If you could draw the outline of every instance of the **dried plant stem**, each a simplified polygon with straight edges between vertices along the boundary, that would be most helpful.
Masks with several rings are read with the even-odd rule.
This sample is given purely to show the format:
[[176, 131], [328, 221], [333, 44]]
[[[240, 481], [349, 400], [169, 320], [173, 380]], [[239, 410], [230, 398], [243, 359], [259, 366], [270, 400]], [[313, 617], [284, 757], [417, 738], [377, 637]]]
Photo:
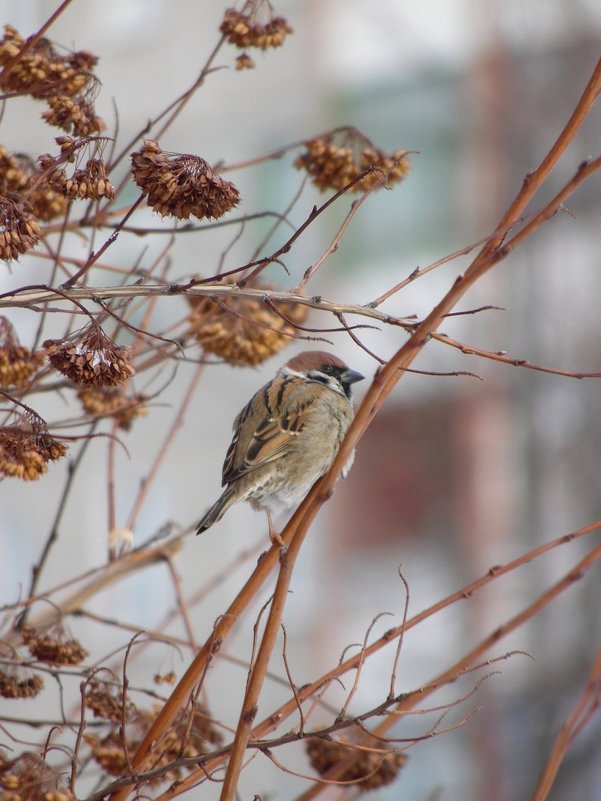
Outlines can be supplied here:
[[[136, 284], [126, 286], [96, 287], [75, 287], [59, 291], [46, 287], [30, 286], [0, 294], [0, 308], [11, 308], [62, 302], [66, 300], [74, 302], [81, 300], [100, 300], [107, 301], [118, 298], [171, 297], [175, 295], [186, 296], [221, 297], [237, 296], [244, 298], [261, 300], [267, 298], [275, 302], [300, 303], [319, 310], [355, 314], [386, 323], [407, 324], [413, 326], [412, 318], [399, 318], [383, 312], [363, 306], [337, 303], [325, 300], [320, 296], [310, 297], [285, 291], [259, 289], [212, 283], [196, 284], [192, 287], [182, 284]], [[111, 269], [104, 264], [102, 269]]]
[[[34, 595], [43, 569], [52, 547], [58, 537], [58, 529], [71, 491], [78, 467], [82, 460], [89, 445], [93, 440], [90, 438], [85, 438], [75, 459], [67, 466], [67, 477], [63, 491], [60, 498], [58, 508], [48, 536], [39, 559], [32, 569], [32, 577], [27, 596], [30, 597]], [[28, 609], [26, 609], [20, 622], [22, 625], [25, 621]], [[96, 423], [93, 423], [89, 430], [89, 434], [93, 433], [96, 427]]]
[[557, 774], [569, 747], [577, 735], [588, 721], [594, 712], [598, 710], [601, 703], [601, 651], [598, 651], [595, 657], [591, 668], [586, 686], [572, 711], [562, 726], [558, 734], [542, 772], [532, 797], [532, 801], [545, 801], [551, 790]]
[[[31, 619], [30, 625], [42, 632], [59, 622], [62, 616], [75, 612], [82, 608], [88, 600], [114, 583], [146, 567], [162, 562], [167, 554], [174, 554], [179, 550], [180, 546], [179, 538], [155, 547], [150, 547], [132, 552], [123, 558], [105, 565], [100, 569], [90, 571], [94, 576], [89, 582], [65, 598], [58, 601], [50, 608]], [[33, 596], [27, 599], [27, 605], [46, 598], [49, 593], [38, 596]], [[73, 583], [80, 579], [75, 579], [68, 583]]]
[[[442, 685], [457, 678], [493, 646], [503, 638], [536, 615], [567, 588], [580, 579], [601, 557], [601, 543], [592, 549], [582, 560], [560, 580], [553, 585], [531, 604], [498, 628], [455, 663], [440, 674], [426, 687], [408, 694], [385, 719], [364, 738], [368, 743], [370, 736], [383, 737], [391, 727], [398, 722], [399, 715], [409, 712], [415, 705]], [[337, 780], [353, 764], [354, 758], [352, 755], [333, 766], [323, 775], [322, 779]], [[309, 801], [317, 796], [324, 788], [323, 784], [317, 783], [294, 800], [296, 801]], [[542, 801], [544, 796], [535, 801]]]
[[361, 206], [374, 190], [379, 188], [386, 182], [386, 174], [382, 172], [381, 177], [357, 199], [352, 202], [350, 208], [332, 240], [324, 252], [314, 264], [307, 268], [301, 280], [292, 291], [301, 295], [306, 285], [315, 275], [327, 259], [330, 256], [338, 249], [341, 238], [348, 228], [353, 218]]
[[[391, 629], [378, 639], [314, 681], [298, 689], [297, 694], [273, 712], [252, 730], [251, 736], [253, 741], [259, 741], [298, 709], [298, 703], [309, 699], [322, 688], [350, 671], [354, 671], [368, 658], [429, 617], [462, 599], [468, 598], [489, 583], [553, 549], [601, 528], [601, 519], [573, 533], [560, 537], [534, 549], [503, 565], [494, 566], [483, 576], [414, 616], [399, 626]], [[223, 764], [226, 754], [207, 761], [201, 770], [193, 772], [160, 796], [156, 801], [166, 801], [189, 789]], [[433, 692], [449, 680], [450, 668], [431, 682], [408, 696], [406, 700], [408, 710], [429, 693]], [[556, 586], [555, 594], [559, 594], [577, 578], [581, 563]], [[466, 665], [473, 663], [478, 655], [488, 649], [481, 644], [469, 653]], [[492, 645], [501, 637], [500, 632], [506, 633], [503, 626], [494, 632]], [[540, 599], [530, 606], [531, 616], [539, 610]], [[394, 714], [398, 720], [399, 707], [395, 707]], [[556, 596], [550, 595], [543, 606]], [[460, 672], [466, 666], [458, 663]], [[591, 553], [596, 553], [601, 547], [597, 546]]]
[[[405, 624], [390, 630], [360, 653], [354, 655], [311, 683], [297, 689], [294, 697], [273, 712], [252, 730], [251, 747], [262, 747], [262, 738], [298, 709], [298, 704], [309, 699], [335, 679], [352, 670], [356, 670], [359, 664], [372, 654], [393, 642], [405, 632], [437, 612], [462, 599], [471, 598], [474, 593], [496, 579], [528, 563], [554, 549], [601, 528], [600, 519], [574, 532], [557, 538], [534, 549], [503, 565], [494, 566], [483, 576], [408, 620]], [[229, 748], [224, 748], [204, 763], [201, 768], [182, 779], [159, 797], [156, 801], [166, 801], [193, 787], [222, 765], [229, 753]], [[436, 691], [448, 678], [443, 681], [437, 679], [408, 695], [406, 700], [416, 703], [428, 693]], [[116, 795], [124, 790], [131, 780], [123, 779], [114, 783], [102, 793], [110, 792], [113, 788]], [[216, 646], [215, 636], [223, 632], [217, 624], [213, 634], [213, 650]], [[397, 709], [392, 713], [398, 720], [399, 714], [408, 714]], [[277, 560], [277, 548], [268, 552]], [[570, 573], [577, 577], [578, 567]], [[499, 639], [500, 628], [494, 634]], [[259, 566], [270, 555], [266, 554]], [[473, 665], [463, 670], [473, 669]]]
[[264, 681], [271, 655], [273, 651], [282, 620], [286, 599], [288, 593], [294, 565], [304, 538], [297, 535], [292, 541], [288, 549], [282, 549], [280, 556], [280, 567], [275, 590], [257, 656], [251, 668], [244, 698], [220, 797], [221, 801], [233, 801], [236, 795], [236, 790], [245, 755], [252, 729], [252, 725], [257, 714], [259, 697]]
[[127, 522], [127, 528], [133, 531], [139, 514], [151, 485], [158, 474], [159, 469], [175, 439], [176, 433], [183, 424], [185, 414], [193, 398], [204, 368], [204, 364], [198, 364], [194, 372], [187, 391], [183, 398], [178, 411], [174, 416], [173, 423], [169, 429], [153, 463], [141, 487], [135, 500]]
[[129, 208], [120, 222], [115, 227], [113, 231], [96, 253], [92, 252], [87, 260], [80, 269], [63, 284], [63, 288], [70, 288], [86, 274], [89, 270], [100, 258], [108, 248], [117, 239], [122, 227], [133, 214], [144, 199], [144, 195], [142, 193]]
[[537, 364], [524, 359], [510, 357], [504, 353], [500, 352], [493, 352], [468, 344], [466, 344], [454, 339], [443, 333], [432, 333], [432, 339], [457, 349], [466, 355], [473, 355], [490, 360], [511, 366], [517, 367], [521, 367], [535, 371], [547, 373], [554, 375], [578, 379], [593, 378], [601, 378], [601, 373], [597, 372], [580, 372], [560, 369], [544, 365]]
[[[532, 197], [555, 165], [589, 112], [601, 86], [601, 60], [597, 66], [568, 123], [539, 167], [524, 182], [516, 197], [502, 218], [491, 240], [487, 242], [468, 268], [464, 276], [460, 276], [451, 288], [390, 361], [376, 375], [358, 410], [354, 421], [329, 471], [312, 489], [290, 521], [282, 536], [289, 549], [297, 537], [302, 539], [320, 507], [332, 492], [334, 484], [358, 441], [406, 369], [416, 357], [444, 318], [472, 285], [501, 258], [499, 248], [508, 227], [515, 223]], [[222, 637], [230, 631], [233, 622], [248, 605], [275, 564], [276, 549], [272, 547], [232, 604], [226, 615], [216, 625], [213, 637], [204, 645], [150, 728], [132, 759], [134, 770], [142, 769], [152, 743], [164, 733], [173, 721], [176, 714], [186, 704]], [[111, 796], [112, 801], [122, 801], [129, 793], [124, 788]], [[530, 224], [529, 233], [537, 226]]]

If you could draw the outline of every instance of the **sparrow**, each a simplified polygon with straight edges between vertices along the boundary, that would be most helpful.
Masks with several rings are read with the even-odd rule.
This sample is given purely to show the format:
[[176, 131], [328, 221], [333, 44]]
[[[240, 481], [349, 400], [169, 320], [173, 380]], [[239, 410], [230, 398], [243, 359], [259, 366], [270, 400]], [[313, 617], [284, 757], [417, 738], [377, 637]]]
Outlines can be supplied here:
[[[316, 481], [327, 472], [354, 417], [351, 401], [351, 385], [365, 378], [334, 355], [323, 351], [306, 351], [292, 358], [280, 369], [274, 378], [258, 390], [234, 421], [234, 434], [223, 465], [222, 478], [223, 493], [200, 521], [197, 534], [202, 533], [219, 520], [232, 505], [240, 501], [248, 501], [254, 509], [264, 509], [267, 513], [270, 538], [282, 546], [282, 540], [272, 526], [271, 511], [281, 507], [288, 508], [298, 506]], [[342, 473], [343, 477], [348, 473], [354, 458], [353, 451]]]

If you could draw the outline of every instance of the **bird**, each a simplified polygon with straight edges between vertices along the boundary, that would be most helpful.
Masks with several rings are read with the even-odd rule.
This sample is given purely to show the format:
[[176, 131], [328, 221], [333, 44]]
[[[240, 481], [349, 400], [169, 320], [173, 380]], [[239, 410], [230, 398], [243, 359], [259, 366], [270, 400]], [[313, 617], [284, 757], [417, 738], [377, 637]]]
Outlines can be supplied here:
[[[231, 506], [240, 501], [248, 501], [254, 509], [264, 509], [267, 514], [270, 540], [284, 547], [281, 538], [272, 525], [271, 511], [294, 507], [301, 502], [315, 482], [327, 472], [354, 417], [351, 395], [351, 386], [365, 377], [350, 368], [338, 357], [326, 351], [305, 351], [291, 358], [268, 383], [258, 390], [236, 418], [233, 425], [234, 434], [222, 468], [222, 484], [225, 490], [200, 521], [196, 534], [204, 532], [220, 519]], [[343, 478], [348, 473], [354, 458], [353, 451], [342, 472]]]

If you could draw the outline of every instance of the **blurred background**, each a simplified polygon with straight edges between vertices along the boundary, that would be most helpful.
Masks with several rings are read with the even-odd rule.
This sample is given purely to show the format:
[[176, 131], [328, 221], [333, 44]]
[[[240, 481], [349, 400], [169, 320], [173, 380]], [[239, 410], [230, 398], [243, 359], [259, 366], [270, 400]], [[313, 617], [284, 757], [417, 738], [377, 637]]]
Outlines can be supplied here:
[[[443, 0], [408, 3], [401, 0], [283, 0], [274, 7], [296, 30], [280, 50], [255, 55], [256, 70], [236, 73], [233, 48], [221, 50], [217, 67], [160, 143], [165, 150], [197, 153], [213, 164], [240, 162], [341, 125], [353, 124], [384, 150], [413, 149], [412, 172], [399, 187], [371, 196], [308, 291], [345, 303], [367, 303], [415, 270], [490, 234], [528, 172], [538, 166], [569, 117], [601, 52], [601, 5], [594, 0]], [[400, 621], [405, 600], [398, 567], [410, 586], [411, 615], [501, 563], [601, 516], [601, 398], [598, 380], [576, 380], [488, 362], [431, 341], [414, 367], [427, 371], [473, 371], [483, 378], [406, 375], [361, 442], [353, 469], [316, 520], [296, 571], [285, 617], [293, 676], [299, 686], [334, 666], [345, 646], [361, 641], [374, 616], [383, 611], [394, 613], [375, 624], [374, 637]], [[556, 733], [581, 691], [601, 637], [599, 567], [500, 645], [491, 656], [522, 648], [535, 658], [515, 655], [442, 725], [451, 725], [477, 706], [480, 711], [467, 725], [409, 749], [410, 759], [396, 783], [371, 795], [379, 801], [402, 798], [454, 801], [516, 801], [530, 796]], [[464, 300], [461, 310], [490, 304], [504, 308], [448, 320], [441, 330], [467, 344], [571, 371], [601, 371], [599, 300], [601, 293], [601, 184], [597, 174], [575, 193], [566, 209], [490, 273]], [[118, 112], [118, 141], [122, 147], [154, 116], [192, 84], [215, 44], [225, 5], [184, 0], [105, 0], [102, 4], [78, 1], [70, 6], [48, 33], [53, 42], [98, 54], [102, 91], [95, 105], [113, 130]], [[216, 499], [233, 419], [252, 393], [303, 343], [296, 342], [256, 371], [217, 365], [208, 369], [137, 522], [136, 545], [152, 537], [169, 520], [188, 526]], [[520, 569], [407, 633], [399, 666], [397, 690], [420, 687], [531, 601], [574, 565], [590, 542], [571, 544]], [[0, 602], [15, 602], [25, 591], [65, 481], [66, 466], [57, 464], [38, 484], [0, 483]], [[99, 440], [89, 448], [42, 581], [44, 589], [106, 559], [106, 444]], [[188, 539], [177, 563], [186, 597], [221, 573], [241, 549], [267, 544], [264, 516], [239, 505], [201, 539]], [[194, 367], [182, 364], [173, 382], [124, 439], [130, 455], [118, 452], [117, 523], [125, 526], [137, 489], [161, 446]], [[155, 628], [175, 602], [169, 571], [156, 565], [96, 596], [87, 608], [144, 629]], [[601, 725], [594, 718], [572, 746], [550, 798], [597, 801], [601, 784]], [[287, 207], [302, 180], [288, 156], [229, 176], [241, 190], [243, 213]], [[287, 289], [320, 257], [350, 206], [346, 197], [311, 227], [285, 260], [291, 278], [275, 267], [268, 274], [273, 283]], [[8, 105], [1, 122], [0, 144], [36, 155], [56, 147], [32, 100], [18, 99]], [[234, 233], [220, 230], [179, 236], [172, 250], [173, 275], [213, 274]], [[405, 288], [382, 306], [392, 315], [425, 315], [470, 261], [465, 255]], [[583, 159], [600, 151], [601, 111], [597, 106], [531, 209], [539, 208], [571, 177]], [[214, 716], [235, 726], [244, 684], [245, 670], [221, 662], [208, 679], [208, 700]], [[307, 783], [258, 759], [243, 774], [240, 797], [294, 798]], [[191, 609], [196, 637], [202, 642], [254, 563], [252, 559], [225, 574], [207, 600]], [[366, 666], [352, 709], [358, 712], [384, 700], [393, 658], [384, 652]], [[49, 0], [0, 3], [1, 19], [26, 36], [37, 30], [58, 4]], [[108, 253], [112, 264], [153, 263], [165, 239], [122, 235]], [[96, 659], [125, 644], [122, 630], [75, 619], [69, 625]], [[179, 675], [189, 660], [157, 645], [140, 656], [136, 677], [172, 669]], [[27, 259], [0, 271], [0, 291], [46, 279], [40, 260]], [[376, 363], [344, 334], [327, 334], [331, 348], [370, 379]], [[360, 333], [362, 340], [382, 358], [391, 357], [405, 337], [393, 327]], [[224, 651], [247, 660], [255, 616], [271, 591], [268, 587]], [[225, 269], [244, 264], [269, 227], [255, 225], [226, 254]], [[49, 422], [69, 416], [66, 398], [40, 397], [36, 410]], [[290, 216], [297, 226], [324, 197], [308, 186]], [[36, 314], [26, 310], [9, 315], [24, 343], [36, 331]], [[269, 682], [259, 719], [289, 695], [289, 688]], [[183, 305], [163, 303], [153, 324], [158, 331], [182, 314]], [[294, 770], [311, 773], [300, 746], [279, 753]], [[428, 730], [419, 719], [400, 723], [391, 736], [406, 737]], [[473, 683], [439, 692], [435, 703], [450, 702]], [[332, 319], [313, 314], [309, 325], [332, 327]], [[326, 698], [336, 707], [346, 695], [334, 687]], [[138, 216], [144, 225], [161, 226], [150, 210]], [[159, 374], [148, 387], [155, 392], [169, 377]], [[279, 230], [273, 248], [291, 234]]]

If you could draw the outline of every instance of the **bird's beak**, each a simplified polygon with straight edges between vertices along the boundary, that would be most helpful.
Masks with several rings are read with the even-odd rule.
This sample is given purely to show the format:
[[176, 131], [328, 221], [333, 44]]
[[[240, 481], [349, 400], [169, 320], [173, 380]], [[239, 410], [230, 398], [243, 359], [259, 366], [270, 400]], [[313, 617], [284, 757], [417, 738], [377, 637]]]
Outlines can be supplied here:
[[348, 368], [341, 374], [341, 379], [343, 384], [349, 385], [362, 380], [365, 378], [362, 374], [349, 368]]

